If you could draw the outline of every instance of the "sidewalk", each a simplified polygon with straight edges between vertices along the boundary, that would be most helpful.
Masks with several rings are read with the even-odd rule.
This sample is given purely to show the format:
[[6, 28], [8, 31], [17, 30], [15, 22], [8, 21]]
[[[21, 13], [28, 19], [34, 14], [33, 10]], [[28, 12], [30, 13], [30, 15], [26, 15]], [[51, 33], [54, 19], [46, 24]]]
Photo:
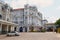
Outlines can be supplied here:
[[41, 33], [37, 32], [36, 33], [34, 32], [33, 32], [29, 33], [31, 32], [28, 32], [24, 33], [20, 33], [20, 36], [8, 37], [5, 36], [7, 35], [0, 35], [0, 40], [60, 40], [60, 34], [59, 33], [51, 32], [47, 32], [43, 33], [39, 32]]
[[57, 33], [57, 37], [59, 37], [60, 39], [60, 33]]
[[6, 35], [0, 35], [0, 39], [2, 39], [6, 38]]

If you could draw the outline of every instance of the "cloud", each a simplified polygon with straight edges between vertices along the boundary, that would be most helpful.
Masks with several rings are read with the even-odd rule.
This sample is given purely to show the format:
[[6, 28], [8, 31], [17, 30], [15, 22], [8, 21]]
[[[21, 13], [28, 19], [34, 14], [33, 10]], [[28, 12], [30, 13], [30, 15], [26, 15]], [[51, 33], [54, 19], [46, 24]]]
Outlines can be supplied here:
[[53, 16], [51, 17], [46, 17], [46, 19], [47, 19], [49, 23], [54, 23], [57, 22], [55, 21], [59, 19], [59, 18], [55, 16], [56, 17]]
[[11, 1], [6, 0], [4, 1], [8, 3], [14, 8], [23, 7], [25, 3], [26, 4], [27, 3], [35, 5], [42, 7], [47, 7], [53, 5], [54, 1], [53, 3], [53, 0], [9, 0]]
[[60, 10], [60, 6], [55, 9]]
[[21, 0], [14, 0], [8, 1], [6, 0], [5, 2], [10, 4], [10, 6], [14, 8], [18, 8], [23, 7], [26, 2], [27, 1]]
[[38, 6], [40, 5], [42, 7], [47, 7], [53, 5], [54, 1], [52, 0], [30, 0], [32, 1], [28, 1], [30, 2], [28, 3], [35, 4]]

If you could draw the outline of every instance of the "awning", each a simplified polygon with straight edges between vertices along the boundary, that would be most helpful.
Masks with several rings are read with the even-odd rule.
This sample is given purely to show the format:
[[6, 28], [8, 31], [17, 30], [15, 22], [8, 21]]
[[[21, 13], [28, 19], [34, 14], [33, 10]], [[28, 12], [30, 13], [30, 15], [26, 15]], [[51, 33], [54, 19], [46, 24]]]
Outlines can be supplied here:
[[2, 20], [0, 20], [0, 23], [10, 25], [18, 26], [19, 25], [8, 21]]

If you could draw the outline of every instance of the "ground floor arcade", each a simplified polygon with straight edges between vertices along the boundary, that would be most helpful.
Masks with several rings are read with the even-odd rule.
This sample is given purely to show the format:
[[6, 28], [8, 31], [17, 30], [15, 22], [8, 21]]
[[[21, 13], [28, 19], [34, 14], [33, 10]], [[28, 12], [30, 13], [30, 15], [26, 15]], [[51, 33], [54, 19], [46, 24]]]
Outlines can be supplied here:
[[37, 32], [41, 30], [41, 26], [26, 26], [22, 27], [19, 27], [19, 32], [28, 32], [37, 31]]
[[15, 24], [11, 22], [0, 20], [0, 34], [5, 34], [12, 31], [16, 31], [18, 26]]

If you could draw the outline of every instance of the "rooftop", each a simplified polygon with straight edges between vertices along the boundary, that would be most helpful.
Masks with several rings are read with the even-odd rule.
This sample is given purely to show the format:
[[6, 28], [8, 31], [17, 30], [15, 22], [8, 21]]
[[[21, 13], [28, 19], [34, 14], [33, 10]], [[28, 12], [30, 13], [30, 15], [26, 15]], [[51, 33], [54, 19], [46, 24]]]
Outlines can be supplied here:
[[48, 23], [45, 25], [55, 25], [55, 23]]
[[24, 8], [16, 8], [18, 9], [13, 9], [14, 11], [19, 10], [24, 10]]

